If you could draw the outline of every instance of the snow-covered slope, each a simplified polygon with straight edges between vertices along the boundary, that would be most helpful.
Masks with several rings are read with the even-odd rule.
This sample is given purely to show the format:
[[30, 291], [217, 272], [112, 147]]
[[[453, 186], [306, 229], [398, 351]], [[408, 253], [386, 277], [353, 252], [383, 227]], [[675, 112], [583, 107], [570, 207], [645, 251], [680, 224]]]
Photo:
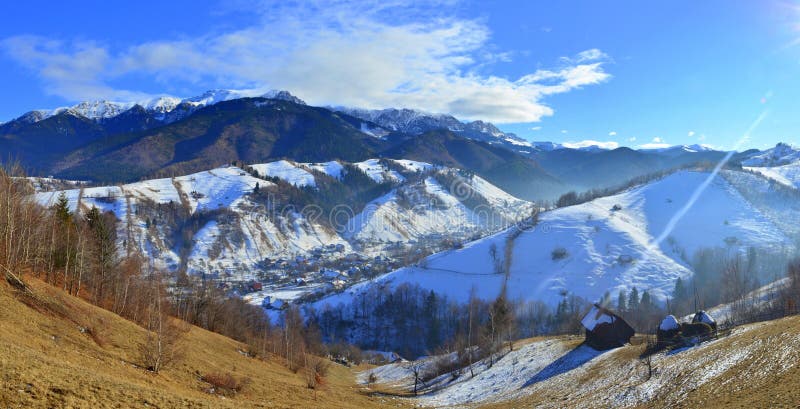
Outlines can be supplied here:
[[[119, 186], [85, 188], [64, 191], [73, 210], [80, 208], [84, 211], [94, 206], [103, 211], [112, 211], [121, 222], [118, 231], [118, 239], [153, 258], [157, 267], [173, 270], [186, 263], [190, 272], [223, 273], [252, 278], [254, 267], [267, 258], [309, 253], [315, 248], [330, 244], [342, 244], [346, 249], [350, 246], [330, 228], [308, 221], [299, 213], [266, 214], [249, 196], [257, 184], [263, 187], [269, 186], [270, 182], [253, 177], [237, 167], [226, 167], [169, 179], [156, 179]], [[171, 211], [153, 207], [158, 204], [187, 209], [189, 215], [210, 215], [198, 219], [206, 222], [193, 234], [191, 250], [185, 261], [180, 258], [180, 243], [174, 241], [169, 224], [175, 222], [164, 218]], [[49, 204], [55, 201], [60, 192], [37, 193], [39, 203]]]
[[315, 186], [314, 176], [308, 171], [301, 166], [285, 160], [278, 161], [265, 164], [260, 164], [250, 165], [261, 175], [278, 178], [298, 187], [311, 186]]
[[353, 164], [375, 181], [379, 183], [388, 182], [401, 182], [405, 179], [401, 174], [385, 165], [378, 159], [369, 159], [365, 161], [355, 163]]
[[[253, 196], [256, 186], [279, 196], [293, 197], [290, 191], [269, 191], [277, 187], [272, 182], [252, 175], [237, 167], [224, 167], [179, 177], [150, 180], [118, 186], [75, 188], [64, 191], [71, 209], [85, 211], [93, 207], [114, 213], [119, 220], [118, 239], [125, 251], [135, 249], [154, 259], [157, 267], [173, 270], [185, 265], [189, 272], [215, 274], [240, 280], [252, 278], [277, 260], [291, 261], [299, 257], [307, 264], [311, 261], [340, 260], [356, 249], [364, 257], [385, 256], [390, 246], [393, 252], [424, 238], [432, 245], [441, 244], [448, 238], [487, 234], [500, 228], [480, 214], [475, 214], [457, 196], [434, 180], [439, 172], [459, 173], [454, 170], [438, 168], [423, 162], [407, 160], [374, 159], [352, 164], [335, 161], [320, 163], [298, 163], [286, 160], [250, 165], [255, 175], [278, 178], [295, 187], [315, 187], [303, 194], [313, 195], [320, 189], [314, 172], [321, 172], [341, 181], [346, 172], [358, 169], [377, 183], [386, 183], [383, 188], [384, 196], [375, 198], [363, 211], [337, 214], [351, 219], [343, 224], [358, 227], [356, 231], [346, 229], [336, 230], [318, 206], [304, 209], [302, 203], [281, 203], [282, 208], [270, 208], [273, 198]], [[530, 203], [517, 199], [478, 177], [471, 180], [473, 201], [480, 196], [492, 212], [504, 215], [511, 221], [516, 214], [529, 212]], [[41, 192], [44, 184], [38, 183], [37, 201], [47, 205], [54, 203], [61, 191]], [[463, 229], [470, 227], [460, 236], [456, 236], [456, 229]], [[325, 184], [337, 183], [326, 178]]]
[[800, 158], [796, 162], [778, 166], [745, 166], [744, 169], [755, 172], [784, 185], [800, 189]]
[[344, 168], [340, 162], [336, 161], [328, 161], [330, 162], [312, 163], [304, 163], [303, 165], [309, 168], [327, 175], [332, 177], [335, 179], [341, 179]]
[[[418, 265], [401, 269], [319, 302], [319, 305], [347, 302], [366, 286], [387, 283], [394, 285], [406, 282], [415, 283], [447, 295], [451, 299], [465, 301], [472, 287], [476, 288], [479, 296], [488, 299], [496, 297], [506, 280], [509, 296], [513, 299], [541, 300], [554, 304], [561, 300], [563, 291], [596, 301], [606, 292], [632, 288], [649, 289], [654, 296], [662, 298], [670, 292], [676, 278], [691, 275], [685, 259], [701, 248], [735, 246], [793, 246], [792, 242], [781, 229], [740, 194], [738, 190], [723, 178], [715, 178], [680, 219], [674, 219], [690, 201], [693, 194], [707, 179], [708, 173], [681, 171], [646, 185], [612, 196], [542, 214], [540, 224], [532, 229], [524, 230], [514, 239], [516, 227], [468, 244], [463, 248], [432, 255]], [[510, 275], [498, 274], [496, 264], [503, 264], [506, 244], [512, 242]]]
[[785, 165], [800, 161], [800, 149], [787, 143], [778, 143], [775, 147], [756, 154], [742, 161], [742, 165], [746, 167], [772, 167]]
[[465, 183], [472, 187], [471, 194], [485, 198], [490, 205], [484, 211], [494, 210], [502, 220], [494, 220], [490, 214], [485, 214], [479, 209], [471, 209], [446, 187], [442, 185], [435, 177], [427, 177], [417, 182], [400, 187], [368, 204], [365, 209], [353, 218], [346, 236], [365, 246], [369, 246], [376, 241], [391, 242], [415, 240], [423, 237], [445, 233], [451, 238], [462, 237], [489, 230], [494, 226], [512, 223], [530, 212], [530, 205], [526, 202], [513, 197], [476, 176]]
[[800, 188], [800, 149], [792, 145], [784, 143], [779, 143], [775, 147], [753, 155], [742, 161], [743, 168], [749, 171], [757, 173], [784, 185], [795, 188]]

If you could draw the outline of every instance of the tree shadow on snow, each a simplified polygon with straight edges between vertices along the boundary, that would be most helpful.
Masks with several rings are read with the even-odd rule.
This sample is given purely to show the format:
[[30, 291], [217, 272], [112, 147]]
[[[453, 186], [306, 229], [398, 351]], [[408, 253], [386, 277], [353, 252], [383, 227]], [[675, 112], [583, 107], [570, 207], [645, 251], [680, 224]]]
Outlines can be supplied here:
[[582, 344], [572, 350], [551, 363], [540, 371], [524, 384], [523, 388], [530, 386], [570, 371], [579, 367], [607, 351], [598, 351], [584, 344]]

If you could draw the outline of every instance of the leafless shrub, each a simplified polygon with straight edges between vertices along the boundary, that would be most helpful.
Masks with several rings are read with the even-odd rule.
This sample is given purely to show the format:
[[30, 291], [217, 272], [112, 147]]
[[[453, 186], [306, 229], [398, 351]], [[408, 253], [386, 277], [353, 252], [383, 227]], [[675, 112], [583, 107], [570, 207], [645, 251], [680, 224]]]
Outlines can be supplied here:
[[170, 322], [165, 322], [162, 326], [148, 333], [144, 342], [140, 343], [138, 350], [141, 363], [148, 370], [152, 372], [157, 373], [173, 364], [182, 357], [182, 349], [180, 343], [184, 331], [180, 325]]
[[437, 356], [430, 368], [421, 375], [421, 378], [425, 383], [440, 376], [447, 373], [454, 374], [454, 378], [460, 375], [461, 369], [469, 365], [465, 356], [460, 359], [454, 359], [447, 354]]
[[330, 368], [330, 362], [324, 359], [306, 354], [305, 374], [308, 388], [315, 390], [325, 385], [325, 378], [327, 375]]
[[211, 385], [211, 387], [205, 391], [212, 394], [218, 394], [226, 396], [230, 396], [240, 392], [250, 382], [250, 378], [237, 378], [229, 373], [207, 373], [201, 377], [201, 380]]

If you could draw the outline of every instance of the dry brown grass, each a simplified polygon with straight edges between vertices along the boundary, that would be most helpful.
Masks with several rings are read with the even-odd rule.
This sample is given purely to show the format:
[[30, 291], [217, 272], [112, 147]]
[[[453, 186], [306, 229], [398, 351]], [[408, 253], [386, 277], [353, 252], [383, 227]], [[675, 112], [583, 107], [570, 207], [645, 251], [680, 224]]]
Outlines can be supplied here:
[[[747, 333], [748, 339], [741, 340], [759, 344], [760, 353], [752, 354], [727, 371], [722, 377], [699, 388], [691, 393], [686, 400], [676, 407], [690, 408], [694, 407], [711, 408], [800, 408], [800, 363], [796, 358], [789, 362], [783, 363], [791, 367], [784, 373], [771, 372], [767, 377], [756, 376], [752, 374], [765, 364], [764, 360], [772, 360], [776, 358], [775, 352], [785, 346], [780, 340], [790, 334], [795, 335], [800, 334], [800, 315], [763, 323], [751, 324], [759, 327], [752, 335]], [[715, 348], [721, 350], [735, 348], [735, 338], [731, 337], [720, 342]], [[790, 346], [796, 350], [800, 350], [800, 342]]]
[[[724, 337], [700, 350], [681, 352], [666, 358], [679, 367], [685, 365], [670, 381], [664, 382], [665, 388], [660, 390], [654, 398], [638, 406], [642, 408], [800, 408], [800, 362], [797, 358], [800, 354], [800, 315], [777, 320], [747, 325], [747, 331], [736, 331], [728, 337]], [[636, 344], [613, 350], [609, 359], [593, 361], [568, 379], [553, 382], [532, 394], [508, 401], [487, 404], [481, 407], [501, 409], [527, 407], [612, 407], [617, 405], [607, 403], [609, 395], [617, 394], [634, 385], [647, 383], [647, 368], [639, 359], [646, 346], [638, 339]], [[687, 387], [693, 380], [704, 376], [706, 368], [693, 366], [689, 362], [699, 354], [720, 357], [730, 356], [746, 346], [754, 347], [752, 353], [699, 387]], [[600, 380], [610, 376], [624, 386], [623, 390], [612, 390], [608, 380]], [[788, 368], [784, 372], [763, 370], [777, 362]], [[599, 385], [588, 391], [582, 385]], [[795, 352], [788, 357], [785, 352], [787, 348]], [[658, 373], [653, 377], [661, 377], [667, 375]]]
[[[266, 408], [374, 408], [403, 406], [404, 402], [382, 397], [371, 397], [355, 384], [354, 376], [350, 369], [332, 364], [326, 378], [327, 386], [323, 391], [310, 391], [302, 374], [294, 374], [276, 360], [264, 361], [245, 356], [237, 351], [247, 349], [243, 344], [193, 326], [186, 335], [183, 359], [157, 375], [151, 373], [140, 367], [137, 361], [137, 345], [145, 339], [146, 333], [141, 327], [35, 280], [27, 280], [35, 295], [48, 302], [42, 308], [40, 304], [27, 305], [22, 303], [8, 283], [0, 283], [0, 407], [51, 408], [173, 407]], [[204, 374], [226, 374], [239, 381], [250, 379], [233, 397], [206, 394], [209, 383], [202, 380]]]

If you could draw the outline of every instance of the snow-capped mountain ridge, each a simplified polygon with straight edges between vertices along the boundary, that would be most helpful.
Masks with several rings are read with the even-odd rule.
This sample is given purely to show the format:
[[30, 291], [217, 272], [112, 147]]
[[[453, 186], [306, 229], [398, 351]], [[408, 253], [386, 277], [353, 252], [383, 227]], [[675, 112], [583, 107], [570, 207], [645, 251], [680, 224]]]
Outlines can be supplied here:
[[[50, 110], [35, 110], [26, 113], [16, 119], [27, 123], [34, 123], [62, 113], [66, 113], [96, 121], [101, 121], [113, 118], [139, 105], [146, 111], [154, 114], [157, 119], [166, 122], [171, 122], [185, 116], [192, 111], [205, 106], [213, 105], [220, 102], [243, 98], [254, 97], [283, 100], [305, 105], [303, 100], [283, 90], [271, 90], [265, 93], [251, 90], [233, 90], [217, 89], [207, 91], [201, 95], [182, 99], [170, 96], [161, 96], [150, 99], [128, 102], [111, 101], [107, 100], [84, 101], [70, 107], [61, 107]], [[176, 110], [181, 106], [185, 106], [190, 111], [177, 114]], [[177, 115], [168, 115], [173, 112]]]
[[517, 146], [528, 147], [532, 146], [528, 141], [518, 137], [514, 134], [501, 131], [494, 124], [479, 120], [464, 122], [448, 114], [430, 113], [418, 110], [405, 108], [391, 108], [374, 110], [343, 107], [333, 107], [334, 110], [365, 120], [375, 123], [388, 130], [417, 135], [437, 129], [444, 129], [461, 134], [467, 137], [491, 143], [502, 142]]

